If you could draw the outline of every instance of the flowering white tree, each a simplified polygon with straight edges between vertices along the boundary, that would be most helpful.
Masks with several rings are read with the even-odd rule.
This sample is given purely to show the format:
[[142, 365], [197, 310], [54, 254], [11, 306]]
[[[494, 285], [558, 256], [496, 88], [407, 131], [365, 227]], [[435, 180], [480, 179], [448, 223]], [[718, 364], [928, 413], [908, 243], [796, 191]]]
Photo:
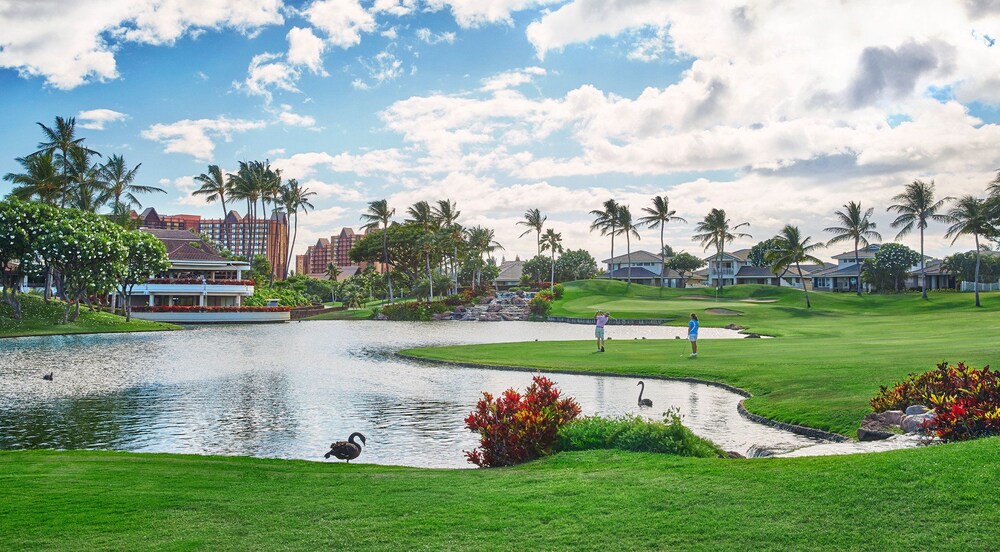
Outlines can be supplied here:
[[136, 284], [143, 282], [164, 272], [169, 268], [170, 264], [165, 245], [158, 238], [146, 232], [136, 230], [123, 232], [122, 237], [127, 253], [124, 260], [116, 265], [117, 271], [114, 275], [123, 299], [123, 310], [127, 322], [131, 317], [131, 300], [132, 292]]

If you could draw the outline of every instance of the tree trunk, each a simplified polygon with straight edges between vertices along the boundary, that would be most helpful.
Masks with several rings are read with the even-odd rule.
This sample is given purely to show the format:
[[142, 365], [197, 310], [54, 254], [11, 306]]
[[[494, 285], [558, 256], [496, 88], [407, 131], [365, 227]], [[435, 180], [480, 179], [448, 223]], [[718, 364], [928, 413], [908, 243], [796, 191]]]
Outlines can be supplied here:
[[924, 248], [924, 233], [923, 228], [921, 228], [920, 243], [920, 255], [921, 277], [922, 297], [924, 300], [928, 300], [927, 291], [927, 287], [925, 267]]
[[551, 274], [550, 279], [550, 289], [554, 292], [554, 247], [550, 256], [550, 270]]
[[800, 267], [800, 263], [796, 261], [796, 267], [799, 274], [801, 283], [802, 283], [802, 288], [804, 292], [807, 305], [807, 308], [811, 308], [811, 305], [806, 284], [805, 278], [804, 278]]
[[858, 272], [857, 281], [857, 296], [861, 298], [861, 267], [860, 265], [858, 248], [859, 244], [859, 240], [855, 238], [855, 264], [857, 268]]
[[661, 248], [660, 252], [661, 260], [660, 285], [662, 288], [664, 285], [665, 268], [664, 243], [664, 229], [665, 223], [661, 221], [661, 232], [660, 236], [661, 240]]
[[632, 267], [631, 263], [630, 240], [630, 236], [628, 232], [626, 232], [627, 248], [627, 258], [629, 266], [628, 269], [627, 282], [630, 286], [631, 282], [631, 271]]
[[724, 246], [718, 247], [717, 260], [717, 291], [721, 292], [724, 288], [724, 282], [722, 272], [722, 256], [724, 252]]
[[975, 307], [981, 307], [980, 299], [980, 295], [978, 286], [979, 282], [980, 266], [980, 254], [979, 245], [978, 234], [974, 234], [975, 239], [976, 253], [975, 280], [974, 284], [975, 290]]
[[297, 238], [297, 222], [298, 216], [296, 210], [294, 218], [294, 227], [293, 236], [290, 244], [288, 248], [289, 252], [284, 272], [284, 278], [287, 279], [288, 275], [288, 271], [291, 261], [293, 257], [294, 246]]
[[425, 255], [426, 261], [427, 273], [429, 288], [429, 294], [428, 298], [429, 302], [433, 302], [433, 283], [431, 271], [430, 260], [430, 256], [429, 252]]
[[539, 228], [536, 232], [536, 247], [537, 249], [536, 256], [539, 255], [541, 250], [540, 247], [541, 246], [540, 237], [541, 228]]
[[615, 232], [615, 228], [613, 225], [611, 228], [611, 260], [612, 260], [610, 268], [609, 274], [613, 274], [614, 270], [614, 246]]
[[391, 277], [391, 271], [388, 264], [387, 243], [387, 232], [388, 224], [386, 224], [383, 230], [383, 240], [382, 238], [383, 246], [383, 266], [382, 268], [387, 278], [390, 302], [394, 302], [394, 296]]

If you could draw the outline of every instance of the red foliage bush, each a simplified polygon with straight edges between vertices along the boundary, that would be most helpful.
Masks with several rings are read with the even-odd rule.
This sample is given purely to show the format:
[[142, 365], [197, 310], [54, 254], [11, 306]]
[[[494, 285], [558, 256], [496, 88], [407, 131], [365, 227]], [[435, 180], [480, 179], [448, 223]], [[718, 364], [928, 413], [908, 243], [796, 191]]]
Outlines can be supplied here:
[[958, 441], [1000, 434], [1000, 376], [987, 366], [981, 369], [974, 369], [961, 362], [953, 366], [943, 363], [939, 364], [936, 369], [919, 375], [912, 374], [904, 381], [896, 384], [893, 388], [881, 387], [880, 393], [870, 401], [874, 411], [902, 409], [914, 404], [924, 404], [933, 407], [935, 418], [925, 426], [944, 441]]
[[571, 397], [560, 398], [560, 391], [556, 389], [553, 381], [541, 375], [534, 375], [532, 383], [522, 395], [513, 389], [509, 389], [496, 399], [488, 392], [484, 392], [474, 411], [465, 419], [466, 427], [480, 435], [480, 448], [465, 452], [468, 461], [482, 467], [507, 466], [525, 462], [551, 453], [559, 428], [580, 414], [581, 409], [578, 403]]
[[258, 306], [222, 307], [218, 306], [137, 306], [131, 308], [132, 312], [283, 312], [290, 311], [291, 307], [283, 306], [272, 307]]
[[551, 296], [546, 296], [539, 293], [529, 301], [529, 310], [532, 315], [539, 316], [547, 316], [551, 309]]

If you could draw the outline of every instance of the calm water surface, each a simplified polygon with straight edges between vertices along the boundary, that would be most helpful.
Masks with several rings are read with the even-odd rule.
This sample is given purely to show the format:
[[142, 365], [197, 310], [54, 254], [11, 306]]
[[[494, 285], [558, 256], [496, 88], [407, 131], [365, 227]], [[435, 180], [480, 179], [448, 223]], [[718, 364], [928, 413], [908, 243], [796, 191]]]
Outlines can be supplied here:
[[[358, 462], [435, 467], [469, 467], [461, 451], [476, 447], [477, 438], [462, 424], [484, 389], [496, 394], [509, 387], [524, 388], [530, 383], [530, 373], [434, 366], [408, 362], [393, 356], [399, 349], [423, 345], [521, 341], [590, 339], [591, 326], [547, 323], [403, 323], [330, 321], [268, 325], [198, 327], [182, 332], [0, 339], [0, 448], [87, 448], [135, 451], [233, 455], [320, 460], [330, 443], [358, 430], [367, 436], [368, 444]], [[741, 397], [721, 389], [699, 384], [646, 380], [646, 394], [655, 404], [641, 414], [657, 418], [669, 407], [678, 407], [687, 426], [729, 450], [745, 452], [753, 445], [785, 453], [820, 442], [750, 422], [739, 416], [735, 408]], [[636, 378], [553, 374], [558, 386], [581, 403], [585, 415], [638, 413]], [[616, 339], [671, 338], [685, 328], [615, 326], [609, 330]], [[683, 362], [685, 341], [664, 341], [664, 362]], [[734, 332], [704, 328], [702, 338], [740, 337]], [[54, 382], [42, 381], [42, 373], [55, 372]]]

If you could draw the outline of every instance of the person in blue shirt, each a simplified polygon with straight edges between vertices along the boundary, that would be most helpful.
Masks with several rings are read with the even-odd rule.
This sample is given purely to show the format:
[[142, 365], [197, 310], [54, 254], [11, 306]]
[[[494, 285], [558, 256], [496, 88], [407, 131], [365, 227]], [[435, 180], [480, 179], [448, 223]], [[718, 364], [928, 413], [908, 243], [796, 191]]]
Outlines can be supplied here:
[[691, 357], [693, 358], [697, 357], [697, 343], [699, 323], [696, 313], [691, 313], [688, 328], [688, 336], [692, 349]]

